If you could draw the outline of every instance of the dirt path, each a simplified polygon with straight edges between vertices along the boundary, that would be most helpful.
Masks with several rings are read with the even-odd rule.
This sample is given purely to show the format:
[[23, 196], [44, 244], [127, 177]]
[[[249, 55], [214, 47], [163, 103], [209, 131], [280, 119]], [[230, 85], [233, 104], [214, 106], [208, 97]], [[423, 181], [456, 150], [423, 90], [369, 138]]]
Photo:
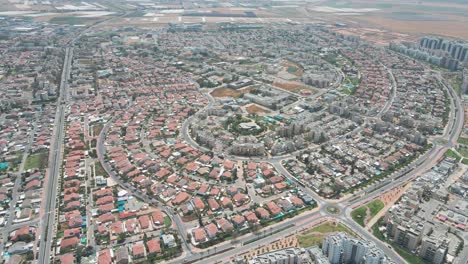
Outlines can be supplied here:
[[366, 214], [365, 218], [363, 222], [364, 222], [364, 225], [368, 225], [367, 224], [371, 219], [371, 215], [370, 210], [366, 205]]

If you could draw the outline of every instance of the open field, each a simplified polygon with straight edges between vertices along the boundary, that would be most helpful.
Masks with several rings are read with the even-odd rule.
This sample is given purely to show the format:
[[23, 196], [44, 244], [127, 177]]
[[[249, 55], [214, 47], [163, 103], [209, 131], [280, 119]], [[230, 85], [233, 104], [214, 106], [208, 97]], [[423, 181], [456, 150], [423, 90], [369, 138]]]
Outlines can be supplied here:
[[295, 91], [299, 89], [300, 89], [301, 86], [303, 86], [303, 84], [296, 82], [288, 82], [284, 81], [286, 82], [274, 82], [272, 85], [279, 88], [289, 91]]
[[[294, 23], [308, 23], [328, 21], [332, 23], [341, 22], [348, 24], [347, 28], [338, 29], [352, 34], [357, 33], [364, 39], [384, 44], [392, 40], [400, 41], [407, 40], [408, 36], [402, 33], [410, 34], [410, 37], [431, 34], [462, 38], [468, 38], [468, 25], [467, 21], [468, 7], [468, 2], [463, 0], [429, 1], [376, 0], [326, 0], [322, 1], [298, 1], [293, 4], [279, 3], [261, 8], [224, 7], [204, 5], [198, 10], [183, 9], [184, 5], [177, 4], [171, 5], [174, 10], [144, 11], [138, 12], [118, 21], [113, 22], [113, 26], [126, 25], [152, 25], [165, 24], [171, 22], [211, 23], [228, 22], [253, 23], [269, 23], [273, 22]], [[65, 4], [77, 4], [73, 2], [57, 4], [38, 4], [34, 5], [19, 1], [7, 0], [0, 0], [0, 11], [45, 12], [55, 12]], [[135, 10], [138, 6], [124, 2], [103, 0], [98, 3], [112, 11], [122, 11]], [[89, 24], [85, 22], [67, 18], [57, 18], [53, 23], [74, 24]], [[40, 20], [44, 18], [39, 16], [34, 18]], [[155, 6], [155, 4], [148, 4], [147, 7]], [[372, 31], [376, 29], [382, 30], [382, 32]], [[358, 32], [351, 32], [356, 28]], [[393, 33], [389, 31], [394, 31], [399, 33]]]
[[93, 133], [95, 136], [99, 135], [103, 128], [103, 124], [95, 124], [94, 126], [93, 124], [92, 130], [93, 128]]
[[302, 90], [307, 90], [311, 92], [313, 94], [317, 92], [315, 89], [300, 82], [296, 81], [289, 81], [277, 79], [278, 81], [273, 82], [272, 85], [272, 86], [288, 91], [296, 93], [298, 93]]
[[364, 226], [365, 226], [365, 221], [367, 217], [367, 207], [363, 206], [364, 207], [360, 207], [352, 211], [351, 215], [354, 221], [358, 223], [359, 225]]
[[249, 92], [255, 88], [253, 87], [249, 87], [237, 90], [223, 87], [224, 88], [218, 88], [212, 91], [211, 94], [212, 96], [217, 98], [224, 97], [229, 97], [238, 98], [242, 95]]
[[385, 207], [384, 203], [381, 200], [377, 199], [365, 205], [354, 210], [351, 214], [353, 220], [362, 226], [364, 226], [374, 217]]
[[323, 239], [326, 235], [338, 232], [344, 232], [352, 236], [356, 236], [353, 232], [343, 225], [339, 223], [325, 222], [325, 223], [305, 231], [301, 234], [297, 236], [298, 241], [301, 247], [307, 247], [314, 246], [318, 245], [322, 243]]
[[345, 232], [351, 234], [355, 234], [346, 227], [341, 224], [336, 224], [332, 222], [326, 222], [322, 224], [306, 231], [304, 233], [306, 234], [316, 232], [322, 233], [341, 232]]
[[384, 203], [380, 200], [377, 199], [367, 204], [368, 209], [369, 207], [371, 218], [372, 218], [377, 215], [377, 213], [385, 207]]
[[95, 162], [95, 173], [96, 175], [94, 176], [107, 176], [107, 172], [105, 170], [102, 166], [100, 162]]
[[47, 167], [48, 161], [48, 152], [44, 152], [40, 153], [34, 154], [28, 156], [25, 163], [24, 170], [35, 169], [43, 169]]
[[468, 38], [468, 26], [466, 13], [468, 15], [468, 2], [460, 0], [437, 1], [407, 1], [399, 0], [395, 1], [387, 0], [358, 0], [354, 1], [342, 0], [331, 0], [319, 3], [318, 6], [313, 4], [308, 6], [309, 10], [318, 11], [322, 11], [320, 16], [328, 20], [332, 20], [336, 21], [336, 15], [340, 15], [342, 22], [349, 23], [352, 27], [359, 28], [374, 27], [399, 32], [418, 35], [430, 34], [441, 35], [460, 38]]
[[361, 24], [370, 25], [378, 27], [382, 27], [389, 30], [393, 31], [402, 32], [410, 34], [423, 35], [427, 34], [440, 35], [449, 37], [462, 38], [468, 38], [468, 23], [460, 21], [413, 21], [401, 20], [390, 18], [384, 18], [380, 16], [368, 16], [364, 17], [355, 17], [354, 20]]

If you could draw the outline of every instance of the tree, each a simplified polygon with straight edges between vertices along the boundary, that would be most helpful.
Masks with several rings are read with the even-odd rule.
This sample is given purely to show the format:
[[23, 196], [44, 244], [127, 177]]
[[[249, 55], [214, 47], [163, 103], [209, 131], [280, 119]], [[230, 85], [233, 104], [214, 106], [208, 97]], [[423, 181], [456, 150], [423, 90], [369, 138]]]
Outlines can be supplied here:
[[117, 239], [117, 243], [121, 244], [121, 243], [125, 242], [126, 236], [125, 238], [125, 234], [122, 233], [118, 235]]
[[75, 252], [77, 263], [80, 263], [81, 262], [81, 258], [84, 256], [86, 256], [86, 250], [84, 246], [80, 245], [79, 244], [76, 250], [76, 254]]
[[205, 226], [203, 224], [203, 223], [201, 215], [199, 211], [198, 210], [197, 208], [197, 213], [199, 225], [201, 227]]

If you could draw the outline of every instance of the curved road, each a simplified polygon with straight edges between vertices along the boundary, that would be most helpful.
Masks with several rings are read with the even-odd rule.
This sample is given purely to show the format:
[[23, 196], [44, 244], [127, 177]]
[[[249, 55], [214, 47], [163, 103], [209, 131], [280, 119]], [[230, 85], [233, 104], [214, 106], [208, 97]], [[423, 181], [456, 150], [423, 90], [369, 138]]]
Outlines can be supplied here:
[[[98, 158], [104, 168], [117, 183], [137, 197], [154, 206], [162, 208], [172, 217], [181, 235], [185, 251], [182, 257], [168, 262], [169, 263], [180, 263], [182, 259], [188, 262], [206, 262], [213, 263], [223, 260], [228, 260], [257, 246], [272, 242], [287, 235], [302, 229], [311, 223], [317, 223], [325, 219], [336, 219], [349, 227], [364, 238], [377, 244], [385, 253], [389, 257], [398, 263], [406, 263], [395, 251], [376, 238], [364, 228], [354, 222], [350, 216], [352, 209], [369, 201], [389, 190], [405, 185], [436, 164], [443, 156], [446, 150], [456, 144], [459, 135], [463, 127], [463, 109], [459, 98], [454, 93], [452, 88], [444, 85], [450, 98], [451, 110], [445, 133], [440, 139], [446, 140], [448, 144], [442, 145], [435, 141], [433, 147], [415, 161], [380, 184], [374, 185], [362, 190], [347, 198], [337, 201], [333, 201], [324, 199], [308, 188], [300, 187], [303, 192], [308, 194], [317, 201], [318, 208], [295, 217], [290, 220], [280, 222], [274, 225], [274, 229], [280, 231], [265, 237], [253, 234], [247, 234], [235, 240], [221, 243], [210, 249], [211, 255], [200, 250], [192, 250], [191, 246], [185, 241], [186, 233], [184, 225], [179, 217], [171, 208], [161, 205], [155, 200], [141, 193], [132, 186], [121, 181], [112, 170], [108, 163], [104, 161], [105, 150], [104, 146], [105, 134], [113, 120], [107, 122], [98, 138], [97, 147]], [[283, 167], [281, 162], [292, 156], [289, 154], [268, 159], [254, 158], [228, 157], [236, 159], [259, 161], [266, 161], [272, 163], [279, 172], [287, 177], [293, 182], [299, 181]], [[182, 136], [186, 142], [198, 149], [206, 151], [207, 149], [200, 146], [191, 138], [188, 131], [193, 117], [189, 117], [182, 125]], [[394, 91], [389, 101], [393, 101], [396, 92], [396, 82], [389, 69]], [[340, 209], [338, 213], [332, 214], [326, 210], [329, 205]], [[202, 110], [212, 106], [214, 100], [210, 95], [206, 95], [209, 102]], [[380, 117], [382, 112], [390, 107], [392, 103], [388, 103], [376, 117]], [[244, 243], [256, 238], [259, 240], [244, 245]], [[273, 227], [263, 229], [270, 231]]]

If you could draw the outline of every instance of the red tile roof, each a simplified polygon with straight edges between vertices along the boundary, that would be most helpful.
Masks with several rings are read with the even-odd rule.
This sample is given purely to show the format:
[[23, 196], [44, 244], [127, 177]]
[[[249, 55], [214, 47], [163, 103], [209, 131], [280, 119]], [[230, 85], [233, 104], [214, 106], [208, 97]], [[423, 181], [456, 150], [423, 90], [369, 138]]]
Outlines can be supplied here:
[[154, 223], [158, 225], [162, 225], [164, 222], [164, 215], [162, 211], [158, 210], [156, 210], [156, 211], [152, 213], [153, 224]]
[[205, 208], [205, 205], [201, 198], [197, 197], [196, 196], [193, 200], [194, 205], [197, 209], [202, 210]]
[[143, 228], [141, 229], [145, 229], [149, 228], [150, 223], [150, 219], [148, 215], [142, 215], [144, 216], [140, 216], [138, 219], [140, 223], [140, 226]]
[[160, 241], [158, 239], [154, 239], [147, 242], [147, 244], [148, 250], [150, 254], [155, 253], [157, 253], [161, 251]]
[[203, 228], [197, 228], [192, 231], [194, 238], [196, 242], [202, 242], [206, 240], [206, 236], [205, 231]]
[[111, 264], [112, 262], [111, 250], [109, 249], [104, 249], [100, 251], [99, 250], [98, 257], [98, 264]]
[[172, 204], [177, 205], [178, 205], [186, 201], [190, 198], [190, 195], [185, 192], [179, 192], [173, 200], [172, 199]]
[[70, 238], [66, 238], [61, 240], [60, 246], [61, 250], [64, 249], [76, 246], [79, 242], [80, 240], [76, 237], [72, 237]]
[[132, 246], [132, 252], [133, 256], [143, 256], [145, 253], [145, 247], [143, 243], [137, 243]]

